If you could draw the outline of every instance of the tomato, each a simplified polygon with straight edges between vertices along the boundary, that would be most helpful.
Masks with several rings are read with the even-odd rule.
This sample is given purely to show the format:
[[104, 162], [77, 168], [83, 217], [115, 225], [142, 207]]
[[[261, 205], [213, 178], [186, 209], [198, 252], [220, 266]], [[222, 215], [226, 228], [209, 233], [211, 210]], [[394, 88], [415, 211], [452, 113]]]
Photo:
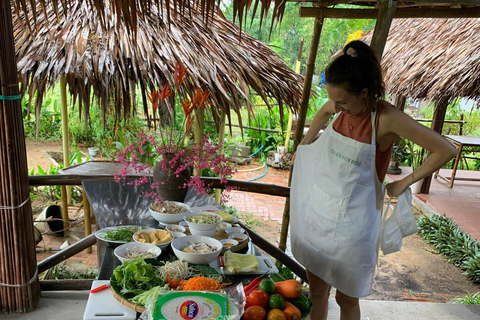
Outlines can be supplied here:
[[279, 294], [274, 294], [270, 296], [269, 301], [269, 307], [272, 309], [283, 309], [284, 307], [284, 298]]
[[244, 320], [264, 320], [266, 315], [266, 313], [265, 309], [259, 306], [251, 306], [247, 308], [243, 315]]
[[264, 308], [266, 308], [268, 304], [269, 300], [269, 298], [268, 294], [264, 291], [259, 290], [255, 290], [247, 296], [246, 300], [246, 304], [250, 306], [260, 306]]
[[267, 320], [286, 320], [286, 316], [284, 312], [282, 310], [278, 309], [273, 309], [269, 311], [267, 315]]
[[275, 290], [275, 285], [273, 280], [269, 279], [265, 279], [261, 281], [258, 288], [260, 290], [262, 290], [269, 294], [273, 294]]

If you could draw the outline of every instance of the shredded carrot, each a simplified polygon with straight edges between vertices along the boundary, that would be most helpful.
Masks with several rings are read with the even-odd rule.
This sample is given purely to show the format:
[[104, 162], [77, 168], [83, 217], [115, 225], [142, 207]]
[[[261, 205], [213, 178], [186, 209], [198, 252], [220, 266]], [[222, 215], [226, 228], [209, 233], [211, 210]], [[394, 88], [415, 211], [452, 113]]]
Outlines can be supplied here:
[[222, 284], [220, 280], [216, 280], [214, 279], [201, 276], [197, 276], [189, 279], [181, 281], [181, 282], [177, 290], [196, 291], [216, 291], [221, 289], [226, 286], [226, 284]]

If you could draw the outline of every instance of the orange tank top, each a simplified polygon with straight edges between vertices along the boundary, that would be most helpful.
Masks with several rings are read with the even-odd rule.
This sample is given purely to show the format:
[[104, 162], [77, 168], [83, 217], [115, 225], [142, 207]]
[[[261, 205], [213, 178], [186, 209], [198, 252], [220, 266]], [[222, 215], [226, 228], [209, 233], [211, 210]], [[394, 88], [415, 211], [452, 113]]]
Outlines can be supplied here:
[[[357, 141], [369, 144], [371, 143], [372, 135], [372, 129], [370, 112], [369, 114], [368, 112], [358, 117], [349, 117], [347, 114], [341, 113], [333, 125], [333, 129], [344, 136], [348, 137]], [[385, 152], [381, 152], [378, 143], [376, 143], [376, 155], [375, 159], [377, 174], [380, 182], [383, 182], [389, 165], [393, 144], [393, 142]], [[376, 113], [375, 127], [378, 132], [378, 128], [379, 116], [389, 102], [381, 101], [379, 104], [377, 114]]]

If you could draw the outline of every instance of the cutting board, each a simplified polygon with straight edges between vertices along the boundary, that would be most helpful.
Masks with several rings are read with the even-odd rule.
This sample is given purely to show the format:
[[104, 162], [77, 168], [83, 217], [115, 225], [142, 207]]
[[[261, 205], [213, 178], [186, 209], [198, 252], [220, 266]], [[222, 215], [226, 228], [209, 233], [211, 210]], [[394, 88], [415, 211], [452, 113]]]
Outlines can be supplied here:
[[[136, 311], [133, 310], [121, 304], [118, 300], [113, 297], [111, 289], [109, 288], [96, 293], [90, 293], [84, 314], [83, 320], [136, 320]], [[93, 281], [92, 288], [96, 288], [104, 284], [109, 284], [110, 280], [97, 280]]]

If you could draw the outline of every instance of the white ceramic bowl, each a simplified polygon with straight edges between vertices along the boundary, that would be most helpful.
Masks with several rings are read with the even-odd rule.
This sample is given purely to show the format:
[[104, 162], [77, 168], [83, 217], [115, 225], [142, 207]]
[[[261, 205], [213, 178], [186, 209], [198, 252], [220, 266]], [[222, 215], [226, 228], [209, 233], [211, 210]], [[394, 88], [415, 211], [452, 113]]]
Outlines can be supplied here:
[[167, 230], [165, 230], [149, 228], [150, 229], [146, 229], [139, 231], [133, 235], [134, 241], [137, 243], [145, 243], [138, 240], [137, 239], [140, 232], [144, 232], [149, 233], [153, 231], [156, 232], [157, 230], [160, 231], [166, 231], [172, 235], [172, 236], [171, 240], [158, 244], [154, 244], [158, 247], [162, 249], [165, 249], [173, 240], [173, 234]]
[[179, 202], [173, 202], [177, 205], [185, 208], [185, 212], [174, 214], [164, 213], [158, 212], [152, 209], [152, 205], [150, 203], [149, 208], [149, 210], [153, 218], [163, 224], [171, 224], [176, 223], [182, 220], [185, 216], [191, 212], [191, 208], [187, 205], [183, 203]]
[[[197, 264], [208, 264], [213, 261], [218, 257], [221, 252], [223, 245], [220, 241], [210, 237], [202, 236], [187, 236], [174, 239], [172, 243], [172, 248], [175, 255], [178, 259], [182, 259], [190, 263]], [[188, 246], [188, 241], [195, 243], [199, 243], [203, 242], [218, 249], [215, 252], [211, 253], [188, 253], [181, 250]]]
[[239, 227], [232, 227], [225, 230], [225, 232], [229, 235], [238, 233], [242, 234], [246, 232], [245, 231], [243, 228]]
[[122, 262], [127, 261], [134, 258], [128, 258], [127, 255], [128, 252], [148, 252], [154, 255], [153, 257], [149, 257], [147, 258], [157, 259], [160, 254], [161, 254], [162, 250], [155, 245], [148, 243], [142, 243], [132, 242], [128, 243], [118, 246], [114, 251], [114, 255]]
[[232, 227], [233, 226], [229, 223], [225, 222], [221, 222], [217, 227], [217, 231], [221, 233], [225, 233], [226, 229], [228, 229]]
[[238, 245], [239, 242], [233, 239], [223, 239], [219, 241], [223, 244], [224, 249], [225, 248], [230, 248], [234, 246]]
[[181, 221], [178, 223], [179, 225], [184, 227], [184, 228], [188, 229], [188, 225], [186, 221], [182, 220], [184, 221]]
[[[184, 217], [184, 219], [187, 223], [192, 233], [192, 229], [203, 231], [210, 230], [215, 230], [219, 223], [222, 222], [222, 217], [219, 215], [214, 213], [206, 212], [200, 212], [196, 213], [192, 213], [188, 214]], [[216, 220], [216, 222], [212, 223], [201, 223], [188, 221], [194, 217], [196, 216], [212, 216], [210, 217]]]
[[208, 237], [214, 236], [216, 232], [216, 228], [209, 230], [199, 230], [192, 228], [190, 228], [190, 232], [192, 235], [201, 236], [210, 236]]
[[[236, 233], [229, 235], [228, 239], [229, 239], [238, 240], [236, 241], [242, 242], [248, 239], [248, 235], [243, 233], [244, 234], [240, 233]], [[241, 239], [241, 241], [240, 241], [237, 239]]]
[[176, 238], [182, 237], [186, 236], [186, 234], [181, 232], [171, 232], [175, 239]]
[[174, 232], [184, 233], [186, 230], [186, 228], [182, 226], [178, 225], [174, 225], [170, 224], [171, 225], [167, 225], [166, 228], [167, 230], [173, 233]]

